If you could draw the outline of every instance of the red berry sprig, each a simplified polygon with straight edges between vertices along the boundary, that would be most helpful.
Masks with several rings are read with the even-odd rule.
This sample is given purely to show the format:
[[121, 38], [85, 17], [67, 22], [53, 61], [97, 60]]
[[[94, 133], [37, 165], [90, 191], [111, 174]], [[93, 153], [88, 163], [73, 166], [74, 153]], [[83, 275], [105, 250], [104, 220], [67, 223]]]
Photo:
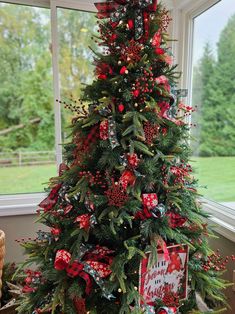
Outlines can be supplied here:
[[226, 270], [226, 266], [229, 262], [230, 261], [235, 261], [235, 255], [228, 256], [224, 257], [219, 253], [219, 248], [218, 250], [208, 257], [207, 262], [206, 260], [202, 266], [203, 268], [206, 272], [212, 270], [218, 272], [220, 272]]

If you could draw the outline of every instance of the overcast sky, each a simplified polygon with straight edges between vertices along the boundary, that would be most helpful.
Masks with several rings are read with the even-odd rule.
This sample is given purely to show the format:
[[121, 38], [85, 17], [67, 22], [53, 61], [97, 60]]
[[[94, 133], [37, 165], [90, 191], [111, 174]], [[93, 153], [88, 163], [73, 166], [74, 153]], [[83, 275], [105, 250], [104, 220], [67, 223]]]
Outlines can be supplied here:
[[218, 42], [220, 33], [226, 25], [229, 19], [235, 12], [235, 0], [222, 0], [215, 5], [199, 16], [195, 18], [194, 35], [194, 63], [201, 57], [203, 52], [203, 48], [206, 42], [210, 42], [216, 55], [216, 43]]

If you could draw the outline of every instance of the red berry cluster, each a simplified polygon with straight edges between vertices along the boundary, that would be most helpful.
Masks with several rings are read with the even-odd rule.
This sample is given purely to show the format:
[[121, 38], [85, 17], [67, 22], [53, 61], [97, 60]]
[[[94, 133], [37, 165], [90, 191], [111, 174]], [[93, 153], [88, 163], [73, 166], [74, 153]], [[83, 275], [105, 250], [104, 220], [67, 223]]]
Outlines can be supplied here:
[[124, 44], [121, 48], [121, 54], [120, 59], [123, 61], [127, 62], [132, 63], [140, 61], [141, 57], [141, 55], [140, 53], [142, 49], [142, 45], [137, 42], [133, 39], [131, 40], [130, 40], [127, 46], [124, 46]]
[[33, 271], [29, 269], [25, 271], [25, 272], [27, 276], [24, 281], [25, 283], [25, 284], [22, 289], [23, 294], [24, 293], [28, 293], [35, 292], [37, 289], [37, 285], [41, 283], [42, 283], [42, 273], [39, 271]]
[[146, 143], [150, 145], [152, 144], [154, 139], [157, 135], [159, 131], [159, 126], [151, 123], [149, 121], [144, 124], [144, 129], [145, 139]]
[[[132, 90], [134, 91], [138, 91], [138, 95], [147, 94], [152, 93], [155, 85], [155, 82], [153, 77], [154, 75], [152, 72], [152, 67], [148, 68], [150, 69], [144, 69], [141, 76], [140, 77], [136, 79], [136, 81], [132, 86]], [[140, 102], [145, 102], [146, 98], [144, 95], [140, 100]]]
[[91, 171], [80, 171], [79, 174], [80, 177], [85, 177], [89, 183], [90, 186], [98, 185], [99, 186], [102, 188], [107, 188], [106, 182], [102, 179], [104, 178], [100, 171], [96, 171], [95, 174], [91, 173]]
[[171, 174], [175, 175], [174, 176], [174, 184], [176, 184], [181, 183], [179, 184], [185, 183], [186, 179], [186, 177], [189, 177], [189, 173], [193, 172], [192, 171], [192, 169], [191, 165], [187, 164], [186, 165], [182, 163], [178, 166], [172, 166], [170, 169]]
[[218, 272], [223, 271], [226, 269], [226, 265], [228, 264], [230, 260], [233, 261], [235, 261], [235, 256], [233, 255], [224, 257], [219, 254], [219, 250], [218, 250], [209, 256], [206, 262], [202, 266], [205, 271], [213, 270]]
[[83, 168], [84, 168], [83, 162], [85, 158], [86, 160], [92, 156], [89, 154], [91, 149], [91, 145], [95, 143], [99, 138], [99, 126], [95, 125], [91, 130], [85, 139], [84, 135], [78, 132], [74, 137], [73, 141], [76, 145], [76, 147], [73, 152], [74, 160], [72, 166], [77, 165]]
[[112, 183], [108, 190], [106, 191], [105, 192], [106, 195], [108, 199], [108, 205], [112, 206], [121, 207], [123, 206], [128, 199], [128, 196], [120, 184], [116, 182], [116, 184], [113, 180]]

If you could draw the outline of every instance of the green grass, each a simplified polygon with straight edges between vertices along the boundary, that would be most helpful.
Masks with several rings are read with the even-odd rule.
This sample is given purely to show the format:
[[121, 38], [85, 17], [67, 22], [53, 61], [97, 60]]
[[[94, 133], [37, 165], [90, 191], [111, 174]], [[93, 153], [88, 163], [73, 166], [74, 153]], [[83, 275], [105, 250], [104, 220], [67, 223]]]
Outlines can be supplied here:
[[199, 157], [201, 158], [193, 158], [193, 162], [191, 163], [195, 171], [194, 176], [199, 179], [199, 186], [207, 186], [207, 189], [203, 188], [199, 188], [199, 192], [208, 198], [215, 201], [226, 202], [235, 201], [235, 157], [215, 157], [205, 158]]
[[[193, 158], [192, 166], [195, 170], [195, 177], [199, 179], [200, 186], [207, 186], [207, 189], [200, 187], [199, 192], [212, 200], [224, 202], [235, 201], [235, 157], [214, 157], [212, 158]], [[41, 166], [12, 167], [0, 168], [0, 194], [29, 193], [38, 192], [42, 192], [46, 186], [44, 183], [48, 182], [49, 178], [56, 175], [56, 167], [53, 165], [45, 165]]]
[[47, 183], [50, 177], [56, 176], [56, 165], [38, 165], [36, 166], [10, 167], [0, 168], [0, 194], [7, 194], [24, 193], [43, 192], [47, 185], [42, 183]]

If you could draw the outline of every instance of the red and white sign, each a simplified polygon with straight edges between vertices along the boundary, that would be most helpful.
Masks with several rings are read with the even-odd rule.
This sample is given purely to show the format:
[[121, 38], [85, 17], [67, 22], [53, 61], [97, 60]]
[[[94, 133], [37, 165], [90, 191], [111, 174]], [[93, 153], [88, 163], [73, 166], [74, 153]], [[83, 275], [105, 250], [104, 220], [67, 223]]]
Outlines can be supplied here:
[[154, 305], [154, 302], [158, 299], [163, 299], [165, 295], [171, 293], [175, 294], [179, 297], [179, 301], [187, 298], [188, 262], [188, 246], [184, 245], [176, 245], [167, 248], [169, 254], [167, 254], [161, 250], [158, 250], [157, 257], [157, 263], [148, 269], [149, 254], [145, 259], [142, 260], [140, 267], [139, 292], [143, 296], [144, 302], [142, 299], [141, 304]]

